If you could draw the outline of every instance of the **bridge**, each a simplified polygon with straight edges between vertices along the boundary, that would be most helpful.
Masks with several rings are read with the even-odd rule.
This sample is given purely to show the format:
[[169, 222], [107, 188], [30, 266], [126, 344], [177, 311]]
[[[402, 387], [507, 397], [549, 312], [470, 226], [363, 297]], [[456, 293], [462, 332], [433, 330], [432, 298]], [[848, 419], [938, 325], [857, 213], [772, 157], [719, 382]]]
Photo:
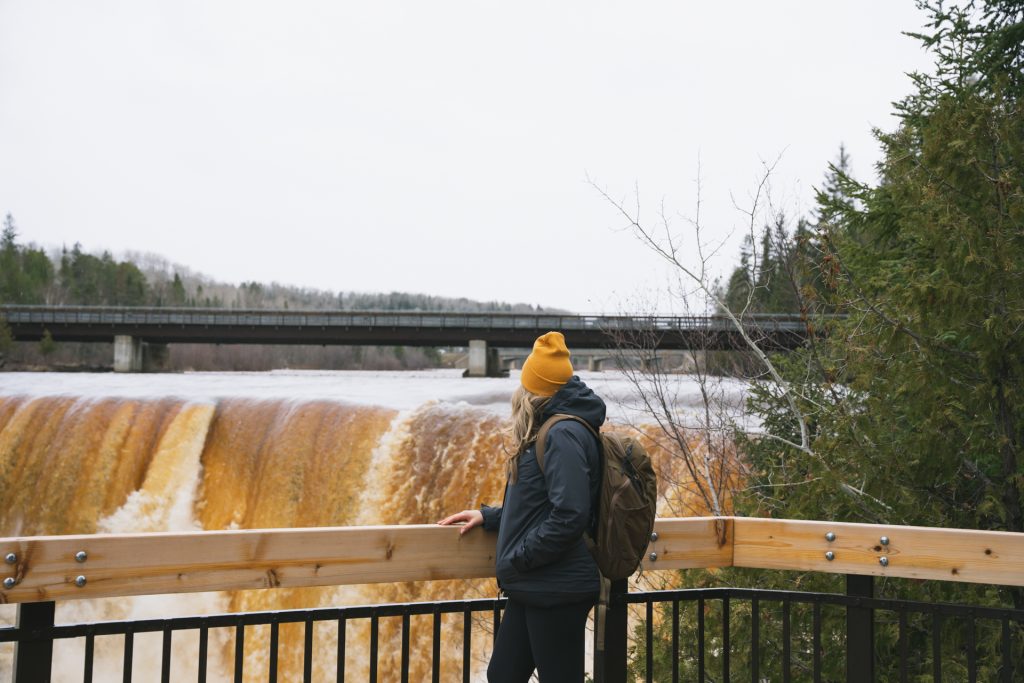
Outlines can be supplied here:
[[[54, 306], [9, 306], [0, 307], [0, 313], [16, 340], [40, 340], [47, 331], [55, 341], [114, 342], [115, 371], [139, 371], [142, 367], [143, 344], [150, 345], [155, 355], [166, 354], [166, 345], [174, 343], [446, 346], [469, 347], [469, 376], [493, 375], [501, 370], [496, 348], [530, 348], [536, 337], [550, 330], [562, 331], [571, 349], [616, 349], [624, 347], [663, 350], [732, 350], [746, 347], [737, 327], [725, 316], [630, 316], [388, 311], [295, 310]], [[745, 330], [767, 350], [790, 350], [804, 343], [808, 328], [798, 315], [756, 315], [744, 319]]]

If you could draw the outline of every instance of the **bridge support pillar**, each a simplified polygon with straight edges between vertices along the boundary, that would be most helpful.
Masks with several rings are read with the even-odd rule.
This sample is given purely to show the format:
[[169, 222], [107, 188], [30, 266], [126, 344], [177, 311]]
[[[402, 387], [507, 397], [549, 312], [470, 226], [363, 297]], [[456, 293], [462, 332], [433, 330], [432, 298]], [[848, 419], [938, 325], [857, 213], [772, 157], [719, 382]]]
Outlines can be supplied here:
[[496, 377], [507, 376], [507, 371], [502, 371], [498, 350], [494, 348], [489, 348], [485, 340], [471, 340], [469, 344], [468, 367], [463, 377]]
[[602, 362], [604, 359], [594, 356], [590, 356], [587, 361], [587, 367], [588, 371], [595, 372], [601, 371], [602, 367]]
[[114, 341], [114, 372], [140, 372], [142, 369], [142, 340], [128, 335], [116, 335]]

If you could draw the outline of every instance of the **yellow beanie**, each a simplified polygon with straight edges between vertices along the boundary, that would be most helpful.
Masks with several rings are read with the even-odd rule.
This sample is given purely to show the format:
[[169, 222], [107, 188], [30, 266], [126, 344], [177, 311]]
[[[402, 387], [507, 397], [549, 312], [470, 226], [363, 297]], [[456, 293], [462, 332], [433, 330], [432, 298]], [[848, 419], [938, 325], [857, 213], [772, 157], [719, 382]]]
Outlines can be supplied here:
[[543, 396], [553, 396], [573, 375], [573, 369], [569, 358], [570, 354], [562, 333], [551, 331], [537, 338], [532, 351], [524, 363], [521, 374], [521, 385], [533, 394]]

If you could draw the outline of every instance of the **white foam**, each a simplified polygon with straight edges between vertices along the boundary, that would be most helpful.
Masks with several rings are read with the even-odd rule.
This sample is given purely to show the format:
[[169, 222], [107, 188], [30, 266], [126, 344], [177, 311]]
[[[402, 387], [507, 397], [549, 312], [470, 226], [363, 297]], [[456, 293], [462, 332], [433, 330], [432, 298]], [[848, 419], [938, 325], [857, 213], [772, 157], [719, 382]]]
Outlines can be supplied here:
[[[49, 396], [61, 395], [141, 399], [174, 397], [197, 402], [215, 402], [224, 398], [273, 399], [299, 401], [325, 400], [386, 407], [401, 410], [412, 410], [430, 401], [467, 404], [508, 415], [510, 397], [519, 381], [519, 373], [514, 370], [509, 378], [463, 378], [461, 370], [440, 369], [417, 371], [321, 371], [281, 370], [266, 372], [199, 372], [170, 374], [58, 373], [0, 373], [0, 395]], [[580, 377], [607, 402], [611, 420], [633, 418], [641, 408], [637, 401], [633, 385], [623, 373], [615, 371], [579, 373]], [[696, 379], [686, 375], [672, 375], [674, 402], [680, 411], [697, 410], [701, 405], [701, 394]], [[729, 403], [742, 402], [745, 384], [737, 380], [717, 380], [725, 391]]]

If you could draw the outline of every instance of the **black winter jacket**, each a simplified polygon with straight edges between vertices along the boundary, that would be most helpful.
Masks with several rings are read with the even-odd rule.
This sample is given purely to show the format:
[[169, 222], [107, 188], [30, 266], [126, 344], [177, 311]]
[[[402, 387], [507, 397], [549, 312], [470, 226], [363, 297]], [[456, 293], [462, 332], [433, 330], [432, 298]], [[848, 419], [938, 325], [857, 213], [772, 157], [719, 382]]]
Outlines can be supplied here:
[[[600, 589], [599, 572], [582, 536], [591, 529], [600, 483], [600, 455], [596, 437], [583, 425], [570, 419], [552, 425], [546, 440], [543, 473], [538, 465], [533, 444], [519, 456], [516, 484], [506, 484], [504, 507], [482, 506], [485, 529], [498, 531], [496, 570], [499, 586], [511, 597], [527, 604], [551, 606], [592, 599]], [[583, 418], [597, 430], [604, 423], [606, 411], [604, 402], [575, 375], [549, 401], [542, 416], [543, 421], [555, 414], [572, 414]]]

